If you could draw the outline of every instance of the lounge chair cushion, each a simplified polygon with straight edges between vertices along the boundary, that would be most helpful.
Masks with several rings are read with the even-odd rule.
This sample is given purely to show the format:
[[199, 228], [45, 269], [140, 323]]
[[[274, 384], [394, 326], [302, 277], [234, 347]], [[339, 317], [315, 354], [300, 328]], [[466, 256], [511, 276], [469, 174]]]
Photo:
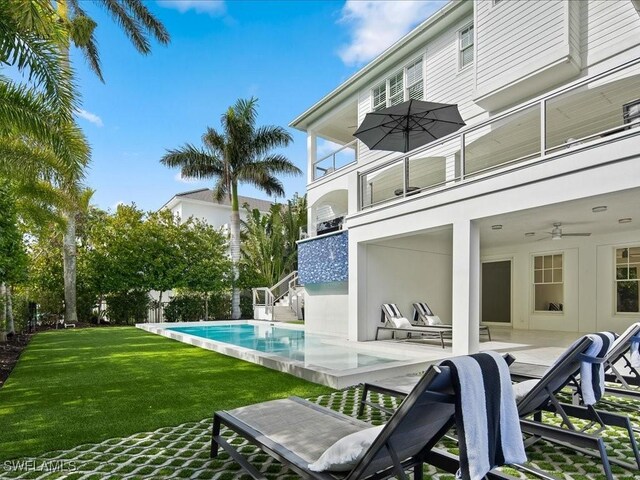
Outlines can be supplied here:
[[428, 324], [429, 325], [433, 326], [438, 325], [442, 325], [443, 323], [440, 318], [436, 315], [431, 315], [433, 316], [426, 316], [426, 317]]
[[521, 382], [513, 384], [513, 391], [515, 398], [516, 403], [520, 401], [523, 398], [533, 389], [535, 385], [539, 383], [539, 379], [532, 379]]
[[395, 317], [397, 318], [392, 318], [390, 319], [394, 326], [394, 327], [399, 328], [409, 328], [409, 330], [413, 326], [409, 320], [404, 317]]
[[334, 471], [339, 472], [350, 471], [364, 455], [367, 450], [382, 430], [384, 425], [369, 428], [346, 436], [337, 441], [322, 454], [318, 460], [308, 466], [309, 470], [318, 472], [327, 471]]

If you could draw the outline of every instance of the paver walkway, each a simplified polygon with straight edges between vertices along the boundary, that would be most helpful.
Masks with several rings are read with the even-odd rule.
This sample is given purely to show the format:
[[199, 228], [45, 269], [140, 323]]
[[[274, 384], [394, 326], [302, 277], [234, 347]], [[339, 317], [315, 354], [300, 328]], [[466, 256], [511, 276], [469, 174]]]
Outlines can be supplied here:
[[[221, 453], [215, 460], [209, 457], [211, 419], [205, 419], [198, 422], [163, 428], [151, 432], [135, 434], [125, 438], [110, 439], [97, 444], [80, 445], [70, 450], [51, 452], [34, 459], [22, 459], [0, 463], [0, 478], [31, 479], [154, 479], [177, 478], [233, 480], [249, 478], [226, 453]], [[527, 450], [531, 464], [547, 471], [559, 478], [569, 480], [601, 480], [604, 476], [596, 460], [542, 442]], [[241, 438], [228, 431], [223, 433], [231, 438], [231, 443], [238, 445], [242, 452], [269, 478], [275, 480], [294, 480], [297, 476]], [[350, 415], [356, 416], [361, 389], [356, 387], [316, 398], [315, 402]], [[631, 450], [625, 445], [621, 431], [613, 430], [608, 432], [608, 451], [611, 456], [631, 461]], [[640, 472], [631, 472], [615, 466], [614, 471], [617, 480], [640, 480]], [[378, 425], [387, 419], [385, 413], [367, 411], [363, 419]], [[454, 480], [452, 475], [438, 474], [433, 468], [425, 468], [425, 479], [440, 480]], [[389, 407], [397, 407], [395, 399], [379, 396], [379, 400]], [[456, 445], [451, 441], [441, 446], [457, 454]], [[636, 425], [640, 425], [640, 415], [637, 408], [632, 416]], [[508, 468], [507, 473], [525, 479], [525, 475]]]

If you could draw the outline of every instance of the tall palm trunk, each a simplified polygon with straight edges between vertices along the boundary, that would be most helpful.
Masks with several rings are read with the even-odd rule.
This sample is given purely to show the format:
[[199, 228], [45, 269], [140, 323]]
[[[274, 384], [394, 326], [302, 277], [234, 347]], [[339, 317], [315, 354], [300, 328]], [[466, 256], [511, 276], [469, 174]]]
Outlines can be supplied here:
[[[76, 278], [76, 256], [77, 252], [76, 243], [76, 213], [73, 211], [68, 211], [66, 215], [67, 224], [63, 239], [63, 271], [65, 302], [64, 319], [65, 323], [77, 323]], [[68, 8], [66, 0], [57, 0], [57, 12], [61, 19], [68, 20]], [[64, 58], [63, 62], [69, 67], [69, 38], [62, 47]]]
[[76, 275], [76, 259], [77, 255], [76, 238], [76, 214], [72, 212], [67, 215], [67, 223], [63, 241], [63, 268], [64, 286], [65, 302], [64, 319], [65, 323], [77, 323]]
[[6, 287], [4, 283], [0, 283], [0, 326], [3, 330], [0, 333], [0, 341], [6, 341], [6, 335], [7, 331], [5, 327], [5, 323], [7, 316], [6, 291]]
[[240, 290], [237, 285], [239, 276], [240, 246], [240, 220], [238, 196], [237, 190], [238, 186], [234, 181], [231, 186], [231, 201], [232, 205], [231, 222], [231, 228], [230, 251], [232, 263], [232, 278], [233, 282], [232, 293], [232, 310], [231, 315], [232, 319], [238, 319], [241, 317], [240, 302]]

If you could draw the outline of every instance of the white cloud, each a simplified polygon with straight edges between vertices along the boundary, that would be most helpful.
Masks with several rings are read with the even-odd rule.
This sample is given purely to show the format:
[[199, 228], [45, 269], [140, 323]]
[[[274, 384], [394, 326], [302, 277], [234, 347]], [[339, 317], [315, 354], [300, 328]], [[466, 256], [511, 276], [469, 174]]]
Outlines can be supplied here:
[[95, 114], [82, 109], [79, 109], [76, 111], [76, 115], [81, 118], [82, 118], [99, 127], [103, 127], [103, 125], [104, 125], [102, 120], [99, 116]]
[[340, 23], [346, 24], [350, 30], [351, 42], [340, 49], [339, 56], [346, 65], [357, 65], [369, 61], [386, 49], [417, 25], [425, 20], [446, 3], [446, 0], [348, 0], [342, 9]]
[[192, 10], [198, 13], [206, 13], [214, 16], [217, 15], [222, 15], [226, 13], [226, 6], [224, 0], [159, 0], [158, 2], [160, 6], [177, 10], [182, 13]]

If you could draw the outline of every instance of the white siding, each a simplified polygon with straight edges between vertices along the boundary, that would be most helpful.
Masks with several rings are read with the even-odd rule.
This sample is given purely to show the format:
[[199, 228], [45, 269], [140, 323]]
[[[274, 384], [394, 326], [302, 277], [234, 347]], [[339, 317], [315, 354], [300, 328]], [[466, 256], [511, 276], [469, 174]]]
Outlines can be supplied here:
[[531, 0], [524, 2], [502, 2], [495, 6], [490, 0], [477, 2], [477, 89], [493, 88], [499, 84], [506, 83], [507, 79], [512, 80], [515, 72], [529, 73], [529, 66], [544, 58], [548, 61], [557, 56], [556, 50], [563, 46], [565, 40], [566, 6], [565, 2], [556, 0]]
[[[362, 122], [366, 114], [372, 110], [371, 99], [371, 90], [384, 79], [420, 55], [426, 53], [425, 70], [425, 100], [444, 103], [455, 103], [459, 105], [460, 112], [467, 123], [473, 118], [485, 112], [472, 101], [473, 85], [473, 65], [459, 71], [458, 64], [458, 31], [473, 21], [470, 15], [437, 36], [422, 48], [405, 57], [403, 61], [388, 69], [386, 74], [380, 77], [359, 92], [358, 103], [358, 123]], [[359, 141], [359, 152], [358, 163], [362, 165], [389, 156], [398, 154], [381, 151], [372, 151]]]
[[635, 9], [631, 0], [591, 0], [582, 7], [581, 16], [582, 22], [581, 37], [581, 51], [586, 54], [585, 65], [592, 65], [640, 43], [640, 16]]

